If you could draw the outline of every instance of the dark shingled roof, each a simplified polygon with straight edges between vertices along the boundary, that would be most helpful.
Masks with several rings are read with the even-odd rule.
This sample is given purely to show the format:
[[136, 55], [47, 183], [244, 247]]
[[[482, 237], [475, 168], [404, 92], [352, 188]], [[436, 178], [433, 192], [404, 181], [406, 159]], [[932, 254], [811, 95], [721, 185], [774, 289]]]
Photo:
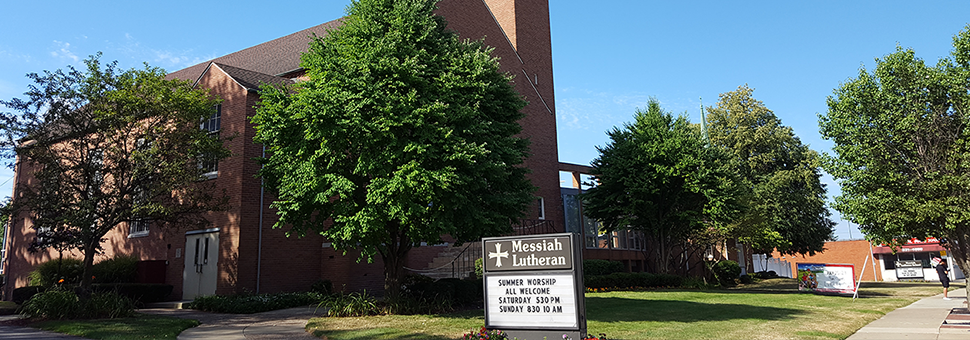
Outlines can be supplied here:
[[261, 73], [231, 66], [219, 63], [213, 63], [221, 69], [238, 83], [248, 90], [258, 90], [260, 85], [264, 82], [271, 85], [290, 84], [295, 83], [289, 79]]
[[168, 75], [168, 79], [178, 79], [196, 81], [212, 61], [222, 65], [226, 65], [263, 74], [276, 76], [300, 69], [300, 58], [302, 53], [306, 52], [312, 35], [322, 37], [327, 35], [327, 30], [335, 28], [342, 24], [344, 18], [341, 18], [251, 47], [173, 72]]

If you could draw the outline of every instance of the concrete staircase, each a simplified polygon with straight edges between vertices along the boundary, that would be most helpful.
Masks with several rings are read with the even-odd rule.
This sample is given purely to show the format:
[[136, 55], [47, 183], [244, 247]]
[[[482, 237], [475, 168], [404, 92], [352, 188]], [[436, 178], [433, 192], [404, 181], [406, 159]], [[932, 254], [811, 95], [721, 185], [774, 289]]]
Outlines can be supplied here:
[[448, 247], [430, 262], [428, 267], [430, 270], [421, 274], [435, 279], [450, 278], [457, 278], [464, 279], [474, 274], [475, 269], [474, 264], [476, 259], [481, 257], [481, 241], [477, 242], [468, 242], [459, 247]]

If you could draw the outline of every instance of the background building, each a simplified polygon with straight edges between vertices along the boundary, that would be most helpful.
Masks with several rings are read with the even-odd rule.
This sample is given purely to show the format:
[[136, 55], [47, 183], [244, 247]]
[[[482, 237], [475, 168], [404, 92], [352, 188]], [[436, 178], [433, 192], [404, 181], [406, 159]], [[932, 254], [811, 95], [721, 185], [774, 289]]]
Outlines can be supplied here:
[[[383, 286], [383, 267], [378, 257], [373, 264], [357, 263], [358, 253], [336, 251], [319, 235], [288, 239], [282, 230], [270, 228], [276, 221], [276, 212], [268, 206], [274, 198], [263, 189], [256, 175], [260, 165], [253, 159], [263, 155], [263, 147], [252, 142], [255, 131], [247, 117], [254, 115], [259, 96], [257, 90], [260, 83], [291, 83], [304, 77], [305, 71], [300, 66], [300, 55], [307, 50], [311, 35], [323, 36], [342, 23], [339, 19], [173, 72], [170, 77], [192, 81], [223, 99], [219, 112], [203, 125], [212, 132], [235, 137], [226, 144], [233, 156], [211, 166], [208, 178], [229, 194], [232, 210], [209, 215], [213, 228], [201, 230], [164, 230], [147, 226], [128, 226], [109, 233], [103, 247], [107, 249], [96, 261], [122, 254], [134, 255], [142, 260], [145, 281], [171, 284], [176, 288], [172, 297], [188, 299], [201, 294], [228, 294], [247, 291], [263, 293], [306, 290], [318, 280], [331, 280], [338, 291], [381, 291]], [[563, 214], [558, 182], [558, 160], [548, 0], [441, 0], [438, 11], [462, 39], [481, 40], [494, 49], [493, 56], [500, 58], [501, 70], [515, 76], [514, 87], [530, 103], [523, 110], [527, 116], [519, 122], [524, 128], [522, 135], [530, 140], [531, 152], [524, 165], [531, 170], [529, 178], [537, 188], [536, 201], [516, 227], [517, 234], [563, 232]], [[57, 257], [54, 252], [28, 253], [27, 246], [35, 234], [28, 219], [22, 216], [13, 221], [6, 247], [8, 259], [5, 269], [9, 279], [4, 289], [8, 292], [27, 285], [27, 275], [38, 264]], [[418, 273], [428, 273], [439, 266], [449, 273], [443, 275], [461, 275], [473, 271], [471, 265], [480, 250], [473, 245], [457, 248], [445, 245], [417, 247], [410, 252], [407, 267]], [[30, 180], [28, 173], [18, 168], [16, 183]]]
[[811, 256], [807, 255], [782, 255], [775, 251], [768, 259], [762, 255], [756, 255], [753, 261], [756, 271], [773, 270], [780, 276], [793, 277], [797, 263], [853, 264], [856, 280], [869, 281], [904, 281], [908, 280], [931, 281], [939, 281], [939, 276], [931, 264], [931, 258], [936, 257], [946, 258], [950, 271], [951, 280], [964, 279], [965, 275], [954, 262], [945, 248], [941, 246], [938, 240], [932, 238], [925, 241], [911, 239], [894, 253], [891, 247], [883, 245], [872, 245], [866, 240], [834, 241], [825, 243], [824, 251]]

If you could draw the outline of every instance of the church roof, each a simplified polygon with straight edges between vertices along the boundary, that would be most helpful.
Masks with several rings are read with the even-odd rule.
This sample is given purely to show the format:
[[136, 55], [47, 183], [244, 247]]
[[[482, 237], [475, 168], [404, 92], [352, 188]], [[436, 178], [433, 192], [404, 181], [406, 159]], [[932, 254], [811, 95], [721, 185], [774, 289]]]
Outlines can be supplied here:
[[261, 83], [266, 83], [271, 85], [288, 84], [293, 84], [293, 81], [289, 79], [266, 74], [240, 68], [216, 62], [212, 63], [221, 69], [239, 84], [248, 90], [258, 90]]
[[168, 78], [180, 79], [194, 81], [208, 68], [211, 62], [215, 62], [222, 66], [228, 66], [265, 75], [279, 76], [300, 69], [300, 58], [302, 53], [306, 52], [313, 35], [320, 37], [326, 36], [328, 30], [338, 27], [343, 23], [343, 17], [317, 26], [305, 29], [292, 34], [263, 43], [176, 71], [169, 74]]

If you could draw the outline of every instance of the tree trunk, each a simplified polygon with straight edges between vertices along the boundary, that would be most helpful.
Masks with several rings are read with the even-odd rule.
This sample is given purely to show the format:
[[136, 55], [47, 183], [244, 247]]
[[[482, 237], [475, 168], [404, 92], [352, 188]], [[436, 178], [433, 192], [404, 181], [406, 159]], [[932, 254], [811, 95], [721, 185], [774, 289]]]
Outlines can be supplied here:
[[93, 245], [89, 244], [84, 249], [83, 272], [79, 289], [79, 297], [84, 298], [90, 297], [91, 286], [93, 279], [93, 260], [96, 253], [96, 249]]
[[404, 265], [403, 257], [398, 256], [396, 255], [387, 255], [383, 256], [385, 279], [384, 287], [385, 291], [385, 297], [389, 299], [395, 299], [400, 296], [401, 288], [401, 280], [403, 276], [403, 263]]
[[[956, 229], [947, 234], [949, 250], [952, 254], [954, 261], [964, 274], [965, 276], [970, 274], [970, 234], [968, 234], [970, 228], [958, 226]], [[965, 289], [968, 297], [970, 295], [970, 284], [966, 284]], [[967, 282], [970, 283], [970, 279], [966, 279]]]
[[408, 252], [411, 248], [410, 242], [406, 234], [406, 227], [402, 227], [399, 222], [391, 222], [388, 227], [391, 241], [387, 243], [381, 253], [384, 264], [385, 282], [384, 286], [386, 299], [396, 299], [400, 297], [401, 288], [401, 284], [404, 272], [404, 266], [406, 262]]

